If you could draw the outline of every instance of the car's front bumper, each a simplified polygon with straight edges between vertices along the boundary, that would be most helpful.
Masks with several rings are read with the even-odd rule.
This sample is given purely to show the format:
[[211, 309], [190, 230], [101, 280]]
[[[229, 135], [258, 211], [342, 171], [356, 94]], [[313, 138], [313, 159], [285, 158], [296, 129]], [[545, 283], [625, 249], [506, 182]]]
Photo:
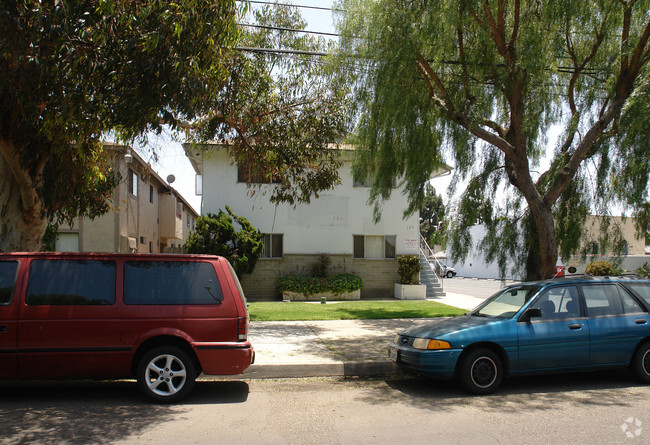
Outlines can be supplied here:
[[390, 344], [388, 350], [389, 357], [398, 365], [405, 370], [419, 374], [439, 378], [453, 378], [455, 373], [456, 364], [463, 349], [427, 350], [421, 350], [410, 347], [399, 346], [395, 344]]

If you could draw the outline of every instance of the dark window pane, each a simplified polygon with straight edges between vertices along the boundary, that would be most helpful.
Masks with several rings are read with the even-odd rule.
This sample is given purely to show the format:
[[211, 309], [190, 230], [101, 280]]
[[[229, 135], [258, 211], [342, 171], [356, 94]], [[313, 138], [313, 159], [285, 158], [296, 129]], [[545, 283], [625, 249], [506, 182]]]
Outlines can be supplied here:
[[114, 261], [86, 260], [35, 260], [30, 263], [29, 278], [26, 297], [27, 305], [106, 305], [115, 303], [115, 276], [116, 266]]
[[385, 236], [385, 257], [388, 258], [395, 258], [396, 250], [396, 236]]
[[11, 300], [14, 287], [18, 265], [18, 261], [2, 261], [0, 264], [0, 304], [8, 304]]
[[360, 235], [354, 235], [353, 238], [353, 254], [354, 258], [364, 258], [364, 236]]
[[272, 249], [271, 254], [273, 258], [282, 258], [283, 254], [283, 235], [281, 234], [273, 234], [271, 238], [272, 238], [272, 242], [271, 243]]
[[271, 258], [271, 235], [269, 234], [263, 234], [263, 241], [264, 247], [263, 251], [261, 255], [261, 258]]
[[130, 261], [125, 264], [124, 293], [124, 304], [145, 305], [208, 305], [221, 303], [223, 299], [221, 288], [212, 264], [203, 262], [155, 261]]

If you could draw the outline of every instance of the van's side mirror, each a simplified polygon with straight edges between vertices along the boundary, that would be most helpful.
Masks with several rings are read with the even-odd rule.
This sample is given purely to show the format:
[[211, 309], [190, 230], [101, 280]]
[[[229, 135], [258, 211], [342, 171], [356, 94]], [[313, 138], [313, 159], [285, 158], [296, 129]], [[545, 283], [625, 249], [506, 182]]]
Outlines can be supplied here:
[[528, 308], [519, 319], [520, 322], [526, 322], [524, 323], [530, 322], [531, 319], [535, 317], [538, 318], [542, 316], [542, 313], [540, 308]]

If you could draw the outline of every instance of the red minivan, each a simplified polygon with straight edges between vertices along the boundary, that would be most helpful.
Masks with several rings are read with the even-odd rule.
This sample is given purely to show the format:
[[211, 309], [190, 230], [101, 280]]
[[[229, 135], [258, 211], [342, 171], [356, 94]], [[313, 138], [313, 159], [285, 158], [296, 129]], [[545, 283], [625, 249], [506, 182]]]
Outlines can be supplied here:
[[0, 256], [0, 379], [70, 378], [88, 377], [105, 378], [135, 377], [139, 388], [149, 398], [158, 402], [176, 402], [189, 393], [200, 372], [212, 375], [229, 375], [241, 373], [254, 362], [254, 350], [247, 338], [249, 318], [246, 301], [238, 279], [227, 260], [219, 256], [194, 255], [83, 253], [7, 253]]

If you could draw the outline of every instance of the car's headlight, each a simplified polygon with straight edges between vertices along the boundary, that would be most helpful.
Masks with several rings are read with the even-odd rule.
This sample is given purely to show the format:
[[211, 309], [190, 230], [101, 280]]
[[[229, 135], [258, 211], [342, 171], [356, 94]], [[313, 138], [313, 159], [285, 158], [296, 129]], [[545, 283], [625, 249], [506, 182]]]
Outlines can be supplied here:
[[398, 344], [399, 342], [400, 335], [398, 334], [396, 334], [394, 338], [393, 343]]
[[416, 349], [430, 350], [451, 349], [451, 344], [445, 341], [432, 339], [422, 338], [415, 338], [412, 345]]

